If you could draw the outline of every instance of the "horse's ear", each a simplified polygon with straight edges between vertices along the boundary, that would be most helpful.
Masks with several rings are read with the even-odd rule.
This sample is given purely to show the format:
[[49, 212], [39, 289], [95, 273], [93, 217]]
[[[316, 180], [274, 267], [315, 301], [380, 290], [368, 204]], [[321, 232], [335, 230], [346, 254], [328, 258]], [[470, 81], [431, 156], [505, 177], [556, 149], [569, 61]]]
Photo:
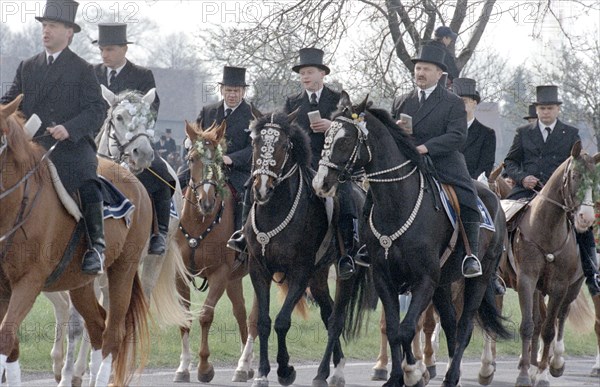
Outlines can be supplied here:
[[186, 120], [185, 121], [185, 131], [187, 136], [192, 142], [196, 140], [198, 136], [198, 134], [196, 128]]
[[342, 90], [341, 93], [340, 99], [337, 105], [343, 108], [347, 108], [351, 109], [352, 107], [352, 103], [348, 94], [345, 90]]
[[156, 97], [156, 88], [151, 88], [142, 98], [143, 102], [150, 104], [152, 104], [154, 101]]
[[287, 119], [289, 123], [292, 123], [297, 118], [300, 108], [297, 108], [296, 110], [287, 115]]
[[582, 149], [582, 144], [580, 140], [576, 141], [571, 150], [571, 155], [573, 158], [577, 158], [580, 156]]
[[220, 142], [223, 138], [225, 136], [226, 130], [227, 125], [226, 120], [223, 120], [219, 126], [215, 129], [216, 138], [217, 142]]
[[105, 86], [101, 84], [102, 95], [109, 105], [110, 106], [114, 106], [117, 100], [117, 98], [115, 94]]
[[367, 94], [364, 100], [358, 105], [355, 112], [359, 114], [365, 111], [368, 105], [369, 101], [368, 102], [369, 94]]
[[0, 114], [5, 120], [16, 111], [20, 105], [23, 98], [23, 94], [18, 95], [14, 100], [9, 103], [5, 105], [0, 105], [1, 106], [0, 110]]
[[263, 113], [258, 110], [255, 105], [252, 102], [250, 103], [251, 107], [251, 112], [254, 119], [255, 120], [257, 120], [263, 117]]

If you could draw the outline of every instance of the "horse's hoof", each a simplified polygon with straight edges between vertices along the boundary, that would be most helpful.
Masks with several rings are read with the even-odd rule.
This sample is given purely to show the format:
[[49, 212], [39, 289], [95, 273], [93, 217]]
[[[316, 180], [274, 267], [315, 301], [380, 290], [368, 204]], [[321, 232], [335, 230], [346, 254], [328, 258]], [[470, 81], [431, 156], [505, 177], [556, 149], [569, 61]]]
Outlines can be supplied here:
[[591, 372], [590, 375], [592, 377], [600, 377], [600, 368], [596, 367], [594, 367]]
[[540, 381], [535, 383], [534, 386], [537, 387], [550, 387], [550, 382], [546, 380], [540, 380]]
[[246, 382], [253, 378], [248, 374], [251, 372], [247, 371], [240, 371], [236, 370], [232, 379], [232, 382]]
[[428, 385], [431, 379], [431, 377], [429, 372], [426, 367], [425, 370], [423, 374], [423, 379], [425, 383], [425, 385]]
[[562, 376], [564, 372], [566, 363], [563, 363], [562, 367], [560, 368], [555, 368], [551, 366], [549, 368], [550, 373], [553, 377], [557, 378]]
[[517, 379], [515, 386], [516, 387], [530, 387], [532, 386], [531, 379], [528, 377], [530, 376], [522, 376], [520, 375]]
[[72, 382], [71, 386], [74, 387], [81, 387], [82, 385], [82, 378], [80, 377], [75, 377], [75, 376], [72, 378]]
[[323, 380], [313, 379], [312, 383], [312, 387], [327, 387], [329, 386], [326, 380]]
[[437, 376], [436, 365], [434, 364], [435, 365], [427, 366], [427, 370], [429, 373], [430, 379], [434, 379]]
[[[59, 374], [55, 374], [54, 377], [56, 382], [59, 383], [61, 382], [61, 375]], [[3, 374], [2, 377], [2, 382], [3, 384], [6, 383], [5, 376], [5, 374]]]
[[248, 371], [248, 375], [249, 379], [255, 378], [254, 377], [254, 371], [252, 368]]
[[426, 385], [425, 381], [422, 377], [415, 385], [411, 386], [406, 386], [409, 387], [425, 387]]
[[188, 370], [187, 370], [180, 372], [176, 372], [173, 382], [178, 383], [190, 383], [190, 374]]
[[329, 387], [345, 387], [345, 380], [343, 377], [337, 376], [332, 376], [329, 382]]
[[493, 380], [494, 376], [494, 373], [491, 373], [491, 374], [487, 376], [482, 376], [480, 373], [478, 376], [478, 380], [479, 384], [485, 386], [490, 385]]
[[252, 386], [253, 387], [269, 387], [269, 383], [267, 378], [265, 377], [261, 378], [254, 379]]
[[198, 372], [198, 380], [202, 383], [207, 383], [211, 382], [215, 375], [214, 367], [211, 364], [209, 371], [205, 373], [202, 373]]
[[296, 378], [296, 372], [294, 368], [290, 366], [291, 370], [291, 371], [288, 376], [282, 377], [283, 376], [278, 376], [278, 382], [283, 386], [288, 386], [294, 383], [294, 382]]
[[373, 373], [371, 377], [371, 380], [374, 381], [386, 381], [388, 377], [388, 373], [387, 369], [373, 369]]

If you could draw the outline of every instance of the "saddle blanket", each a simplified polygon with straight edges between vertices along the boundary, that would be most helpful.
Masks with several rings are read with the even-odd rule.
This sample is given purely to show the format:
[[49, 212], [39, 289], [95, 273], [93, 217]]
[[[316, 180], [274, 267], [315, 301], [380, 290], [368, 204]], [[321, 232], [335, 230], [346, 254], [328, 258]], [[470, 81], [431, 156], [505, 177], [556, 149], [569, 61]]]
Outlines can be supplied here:
[[[477, 197], [477, 205], [481, 214], [480, 228], [483, 228], [493, 232], [495, 232], [495, 226], [492, 218], [487, 209], [479, 197]], [[457, 216], [456, 212], [452, 206], [451, 202], [447, 195], [440, 185], [436, 182], [445, 211], [454, 228], [458, 227], [456, 222]]]
[[101, 190], [104, 203], [104, 219], [110, 218], [119, 219], [124, 219], [128, 228], [131, 221], [131, 214], [135, 208], [134, 204], [129, 201], [122, 192], [115, 187], [111, 182], [102, 176], [98, 175], [99, 179], [101, 182]]
[[176, 208], [174, 199], [172, 197], [171, 201], [170, 210], [170, 216], [176, 219], [179, 219], [179, 215]]

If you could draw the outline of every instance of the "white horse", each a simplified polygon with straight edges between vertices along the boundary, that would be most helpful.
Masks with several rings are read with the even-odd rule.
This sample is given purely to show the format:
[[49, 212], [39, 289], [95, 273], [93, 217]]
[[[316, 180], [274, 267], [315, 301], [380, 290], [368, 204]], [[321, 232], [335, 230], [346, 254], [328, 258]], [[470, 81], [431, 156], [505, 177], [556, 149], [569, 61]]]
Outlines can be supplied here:
[[[151, 140], [153, 133], [154, 120], [150, 107], [155, 98], [155, 88], [144, 95], [128, 91], [116, 95], [102, 85], [103, 96], [109, 105], [108, 116], [96, 139], [99, 155], [110, 158], [127, 166], [135, 174], [151, 166], [154, 156]], [[167, 239], [167, 248], [163, 257], [149, 254], [143, 259], [142, 267], [141, 282], [153, 314], [161, 325], [188, 326], [191, 314], [182, 306], [175, 284], [176, 274], [184, 277], [190, 275], [183, 263], [180, 250], [173, 237], [178, 229], [179, 221], [177, 217], [171, 217]], [[89, 340], [84, 335], [83, 319], [71, 305], [68, 293], [44, 293], [53, 302], [56, 321], [55, 339], [51, 354], [55, 378], [60, 386], [80, 386], [86, 369], [87, 355], [90, 350]], [[176, 183], [173, 199], [176, 211], [179, 215], [183, 206], [181, 189], [175, 171], [163, 159]], [[97, 280], [98, 295], [102, 292], [102, 303], [105, 307], [109, 303], [105, 276], [100, 276]], [[94, 355], [89, 366], [91, 377], [100, 364], [94, 364]], [[77, 342], [82, 340], [77, 360], [74, 364]], [[65, 336], [68, 344], [65, 359], [64, 342]], [[158, 295], [163, 296], [160, 300], [153, 298]], [[159, 310], [157, 304], [162, 306]]]

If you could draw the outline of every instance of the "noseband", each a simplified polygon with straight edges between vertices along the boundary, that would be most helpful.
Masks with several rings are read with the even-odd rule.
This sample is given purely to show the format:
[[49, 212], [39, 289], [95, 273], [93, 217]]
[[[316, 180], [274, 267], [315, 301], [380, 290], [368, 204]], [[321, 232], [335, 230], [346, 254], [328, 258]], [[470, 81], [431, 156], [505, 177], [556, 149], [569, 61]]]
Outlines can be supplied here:
[[[188, 184], [188, 186], [193, 192], [197, 202], [200, 202], [201, 198], [198, 192], [198, 189], [206, 184], [211, 185], [218, 191], [221, 185], [219, 183], [222, 177], [222, 173], [219, 170], [219, 163], [215, 160], [204, 157], [203, 153], [196, 150], [199, 154], [203, 165], [203, 171], [202, 175], [204, 178], [198, 183], [194, 183], [193, 178], [191, 175], [191, 165], [193, 150], [191, 150], [186, 158], [186, 160], [190, 169], [190, 178]], [[218, 158], [221, 151], [219, 150], [220, 146], [219, 144], [215, 150], [215, 158]]]
[[125, 151], [135, 140], [141, 137], [145, 137], [151, 142], [154, 135], [154, 131], [152, 129], [148, 129], [144, 132], [138, 133], [134, 135], [127, 139], [127, 138], [130, 133], [127, 133], [126, 136], [127, 141], [123, 144], [121, 142], [118, 137], [115, 129], [115, 125], [112, 116], [108, 123], [108, 138], [114, 141], [116, 146], [119, 153], [117, 155], [113, 155], [111, 151], [111, 147], [109, 143], [108, 149], [109, 155], [112, 159], [117, 160], [120, 162], [123, 162], [125, 158], [129, 156]]

